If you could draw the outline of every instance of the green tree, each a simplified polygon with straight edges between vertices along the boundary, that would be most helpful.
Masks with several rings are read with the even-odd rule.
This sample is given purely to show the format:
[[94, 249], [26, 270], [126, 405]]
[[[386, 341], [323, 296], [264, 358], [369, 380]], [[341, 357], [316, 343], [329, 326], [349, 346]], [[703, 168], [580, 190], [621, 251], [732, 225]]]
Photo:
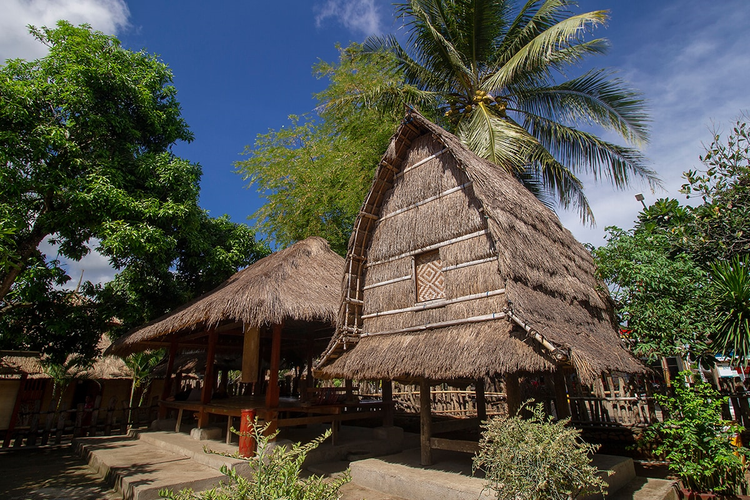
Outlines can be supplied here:
[[690, 212], [675, 200], [660, 200], [639, 214], [638, 223], [634, 229], [627, 231], [614, 227], [607, 228], [607, 244], [594, 250], [598, 274], [609, 287], [615, 303], [620, 322], [627, 331], [626, 338], [635, 354], [652, 358], [659, 356], [689, 356], [693, 359], [704, 359], [710, 352], [707, 333], [712, 329], [710, 299], [706, 291], [710, 282], [708, 272], [678, 247], [680, 227], [692, 218]]
[[742, 259], [738, 256], [734, 256], [732, 260], [716, 262], [711, 265], [711, 304], [715, 312], [714, 323], [716, 327], [713, 332], [712, 339], [716, 348], [747, 365], [750, 361], [750, 260], [747, 255]]
[[592, 125], [613, 131], [637, 147], [647, 140], [647, 117], [640, 95], [606, 70], [591, 70], [578, 77], [564, 79], [571, 68], [589, 56], [606, 52], [607, 42], [603, 39], [587, 40], [585, 34], [607, 21], [607, 12], [599, 11], [573, 15], [569, 9], [575, 2], [564, 0], [533, 0], [519, 4], [508, 0], [411, 0], [397, 5], [397, 13], [404, 18], [410, 40], [406, 49], [392, 36], [368, 38], [364, 44], [364, 53], [378, 57], [385, 52], [393, 55], [392, 74], [403, 80], [400, 86], [379, 86], [343, 95], [334, 102], [346, 105], [353, 99], [387, 109], [404, 102], [414, 105], [431, 115], [445, 115], [444, 124], [474, 152], [514, 173], [546, 202], [577, 209], [582, 221], [593, 222], [594, 218], [578, 175], [583, 172], [606, 179], [618, 188], [625, 188], [636, 178], [645, 179], [652, 188], [659, 184], [656, 174], [645, 166], [644, 158], [637, 149], [611, 143], [587, 131]]
[[235, 164], [237, 171], [251, 186], [255, 186], [266, 202], [254, 215], [260, 227], [278, 245], [283, 247], [312, 235], [321, 236], [328, 240], [333, 250], [344, 256], [354, 220], [372, 180], [373, 173], [403, 113], [403, 109], [382, 112], [353, 100], [333, 106], [328, 105], [339, 96], [357, 94], [364, 89], [368, 92], [375, 88], [394, 87], [399, 79], [386, 71], [389, 56], [384, 55], [366, 60], [359, 59], [360, 47], [356, 44], [341, 50], [337, 64], [321, 62], [314, 67], [315, 76], [329, 79], [329, 86], [316, 96], [320, 104], [315, 115], [289, 116], [290, 125], [258, 136], [253, 146], [247, 146], [244, 153], [248, 158]]
[[[30, 28], [32, 36], [49, 47], [48, 55], [35, 61], [11, 60], [0, 69], [0, 215], [1, 249], [0, 264], [0, 346], [39, 349], [60, 362], [70, 353], [94, 356], [99, 337], [113, 317], [121, 320], [121, 327], [139, 324], [213, 286], [263, 253], [249, 228], [221, 219], [212, 219], [197, 205], [201, 167], [173, 155], [169, 150], [176, 141], [193, 139], [181, 115], [170, 68], [149, 53], [124, 50], [116, 38], [62, 21], [54, 28]], [[57, 244], [59, 255], [77, 261], [89, 252], [92, 242], [121, 274], [116, 283], [103, 289], [84, 282], [73, 293], [60, 289], [70, 278], [58, 261], [49, 259], [39, 251], [39, 244], [46, 238]], [[104, 303], [96, 298], [127, 295], [122, 291], [144, 291], [134, 302]]]

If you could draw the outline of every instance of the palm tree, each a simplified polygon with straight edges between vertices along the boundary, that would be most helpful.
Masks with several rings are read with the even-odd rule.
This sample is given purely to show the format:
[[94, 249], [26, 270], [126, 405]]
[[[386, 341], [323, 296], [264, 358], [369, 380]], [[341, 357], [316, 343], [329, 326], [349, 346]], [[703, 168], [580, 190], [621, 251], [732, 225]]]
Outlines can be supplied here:
[[362, 46], [365, 58], [386, 52], [393, 56], [392, 70], [404, 76], [403, 85], [378, 88], [370, 95], [355, 96], [363, 103], [373, 102], [392, 106], [399, 103], [414, 104], [438, 119], [477, 154], [511, 171], [550, 205], [555, 201], [564, 208], [576, 207], [583, 222], [593, 223], [594, 217], [577, 174], [590, 173], [598, 180], [604, 178], [620, 189], [628, 186], [633, 177], [645, 179], [652, 189], [660, 184], [656, 174], [644, 165], [644, 158], [637, 149], [608, 142], [586, 130], [593, 126], [614, 131], [635, 147], [647, 141], [647, 116], [639, 93], [628, 88], [608, 71], [594, 70], [558, 83], [555, 77], [564, 77], [566, 71], [589, 55], [605, 53], [608, 45], [605, 39], [585, 40], [585, 33], [607, 21], [607, 11], [597, 11], [574, 15], [567, 9], [576, 4], [568, 0], [530, 0], [520, 6], [509, 0], [411, 0], [396, 6], [408, 30], [408, 50], [402, 47], [395, 36], [369, 37]]
[[729, 261], [717, 261], [711, 265], [711, 272], [713, 295], [712, 303], [716, 314], [715, 319], [716, 329], [712, 336], [713, 341], [719, 351], [732, 356], [734, 360], [740, 361], [746, 366], [750, 361], [750, 258], [735, 256]]

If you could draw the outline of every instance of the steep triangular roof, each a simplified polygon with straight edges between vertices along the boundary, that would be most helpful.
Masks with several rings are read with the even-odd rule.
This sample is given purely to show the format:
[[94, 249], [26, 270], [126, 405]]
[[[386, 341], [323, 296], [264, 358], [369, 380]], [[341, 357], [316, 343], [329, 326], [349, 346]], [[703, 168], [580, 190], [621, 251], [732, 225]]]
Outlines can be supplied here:
[[[375, 179], [356, 220], [348, 251], [337, 331], [318, 365], [324, 375], [366, 378], [404, 378], [424, 376], [434, 379], [471, 377], [516, 371], [548, 370], [563, 362], [572, 362], [583, 379], [590, 380], [605, 371], [637, 372], [643, 368], [621, 345], [607, 290], [595, 279], [592, 256], [561, 224], [557, 216], [540, 202], [507, 171], [471, 153], [455, 136], [411, 110], [394, 136], [375, 174]], [[415, 166], [404, 164], [411, 143], [426, 134], [435, 139], [469, 180], [467, 190], [486, 218], [486, 231], [497, 249], [497, 271], [504, 281], [507, 305], [502, 314], [510, 322], [476, 324], [434, 325], [429, 337], [415, 332], [401, 332], [391, 335], [362, 331], [363, 277], [373, 234], [378, 226], [381, 210], [397, 177]]]

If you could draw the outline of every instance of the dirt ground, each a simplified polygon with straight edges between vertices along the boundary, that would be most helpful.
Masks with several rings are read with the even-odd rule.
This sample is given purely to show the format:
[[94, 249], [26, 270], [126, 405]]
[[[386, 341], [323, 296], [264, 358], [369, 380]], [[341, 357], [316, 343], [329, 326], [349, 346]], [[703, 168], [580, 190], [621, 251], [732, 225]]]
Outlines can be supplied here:
[[13, 449], [0, 451], [0, 499], [9, 500], [121, 500], [121, 496], [111, 489], [88, 468], [84, 460], [75, 454], [72, 447], [68, 446], [39, 449]]

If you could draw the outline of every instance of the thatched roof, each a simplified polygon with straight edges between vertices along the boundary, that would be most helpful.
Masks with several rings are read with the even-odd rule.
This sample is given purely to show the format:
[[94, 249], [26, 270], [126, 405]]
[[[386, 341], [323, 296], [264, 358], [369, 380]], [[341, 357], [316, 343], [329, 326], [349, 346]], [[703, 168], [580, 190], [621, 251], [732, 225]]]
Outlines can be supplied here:
[[167, 346], [166, 338], [173, 334], [178, 335], [215, 328], [222, 324], [237, 323], [246, 327], [262, 327], [275, 324], [290, 324], [302, 322], [322, 322], [330, 325], [334, 323], [339, 301], [339, 284], [344, 262], [342, 258], [333, 252], [325, 240], [318, 237], [311, 237], [266, 257], [237, 273], [213, 290], [191, 301], [170, 313], [117, 339], [111, 351], [120, 355], [153, 347], [158, 347], [160, 342]]
[[[116, 356], [105, 355], [96, 359], [92, 365], [86, 368], [71, 367], [71, 375], [75, 374], [76, 378], [82, 378], [98, 380], [117, 379], [129, 379], [133, 375], [122, 359]], [[34, 356], [20, 352], [16, 354], [10, 352], [0, 358], [0, 375], [7, 376], [15, 376], [25, 373], [30, 378], [50, 378], [38, 353]], [[105, 333], [100, 339], [97, 346], [100, 351], [106, 351], [111, 342]], [[70, 362], [72, 356], [67, 359]]]
[[[426, 377], [436, 380], [477, 377], [519, 371], [544, 371], [572, 361], [582, 379], [589, 381], [605, 371], [641, 372], [642, 367], [621, 345], [608, 292], [595, 278], [592, 255], [562, 226], [557, 216], [540, 202], [507, 171], [474, 155], [454, 136], [412, 110], [396, 132], [376, 172], [375, 179], [356, 221], [349, 245], [337, 331], [318, 365], [321, 376], [336, 377], [410, 379]], [[444, 267], [454, 269], [454, 281], [477, 292], [496, 290], [493, 300], [469, 301], [424, 311], [395, 314], [409, 305], [401, 297], [413, 297], [410, 265], [399, 257], [439, 246]], [[463, 262], [473, 259], [471, 267], [461, 268]], [[484, 318], [482, 322], [462, 321], [469, 318]]]

